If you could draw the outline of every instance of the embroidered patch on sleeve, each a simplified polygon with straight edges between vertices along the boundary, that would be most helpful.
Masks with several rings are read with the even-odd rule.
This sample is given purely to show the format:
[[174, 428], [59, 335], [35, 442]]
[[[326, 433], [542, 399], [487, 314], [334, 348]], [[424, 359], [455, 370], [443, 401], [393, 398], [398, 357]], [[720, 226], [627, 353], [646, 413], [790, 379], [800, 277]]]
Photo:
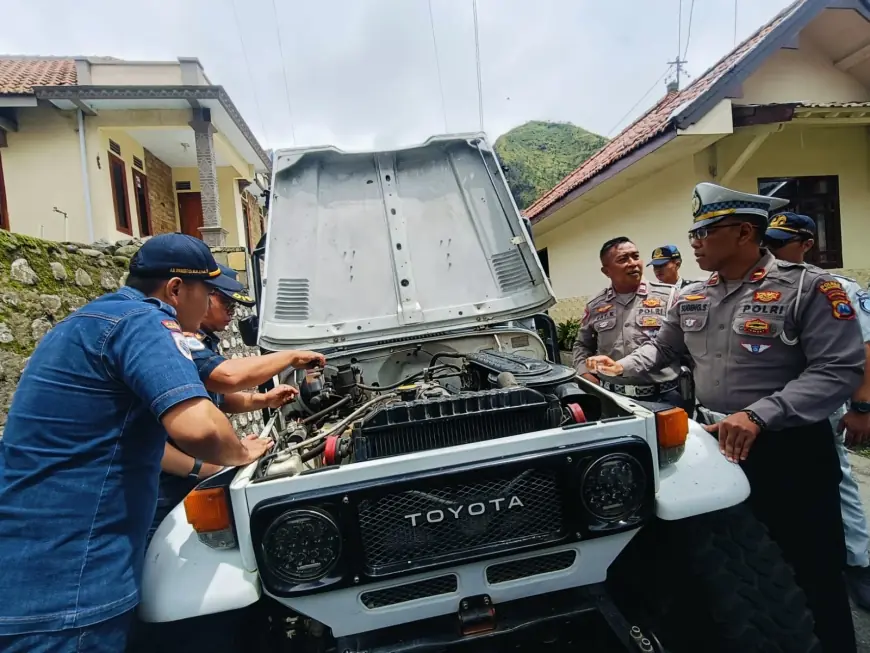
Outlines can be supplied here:
[[180, 326], [177, 321], [169, 319], [161, 321], [161, 324], [167, 329], [171, 331], [180, 332], [182, 331]]
[[859, 306], [864, 313], [870, 314], [870, 293], [861, 290], [856, 293], [859, 304]]
[[781, 292], [775, 291], [756, 291], [753, 296], [753, 300], [759, 302], [764, 303], [768, 303], [779, 300], [781, 297]]
[[188, 347], [192, 351], [201, 351], [205, 349], [205, 346], [203, 342], [195, 336], [191, 335], [186, 338]]
[[844, 320], [853, 320], [856, 316], [852, 306], [848, 299], [836, 299], [831, 302], [833, 316], [837, 319]]
[[193, 360], [191, 352], [187, 342], [187, 339], [180, 330], [171, 332], [172, 337], [179, 352], [186, 358], [191, 361]]
[[837, 291], [844, 292], [843, 286], [840, 282], [832, 280], [821, 283], [818, 288], [821, 293], [826, 294]]

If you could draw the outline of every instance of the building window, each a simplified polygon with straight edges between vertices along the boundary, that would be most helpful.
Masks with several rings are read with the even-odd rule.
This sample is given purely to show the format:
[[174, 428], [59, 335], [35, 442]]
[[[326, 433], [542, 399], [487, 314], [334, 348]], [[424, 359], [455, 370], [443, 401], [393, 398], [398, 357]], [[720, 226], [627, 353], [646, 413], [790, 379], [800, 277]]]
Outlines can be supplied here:
[[132, 173], [134, 184], [134, 195], [138, 216], [140, 237], [148, 236], [152, 235], [150, 208], [147, 177], [136, 169], [132, 169]]
[[125, 234], [132, 235], [132, 233], [125, 164], [121, 159], [115, 156], [110, 152], [108, 156], [114, 209], [117, 229]]
[[0, 154], [0, 229], [9, 230], [9, 223], [7, 206], [5, 185], [4, 181], [2, 161], [2, 154]]
[[839, 185], [837, 176], [808, 176], [803, 177], [763, 178], [758, 180], [759, 193], [789, 200], [789, 204], [783, 210], [791, 211], [811, 217], [816, 222], [817, 232], [814, 246], [806, 256], [807, 262], [826, 269], [843, 268], [840, 206], [839, 208]]
[[546, 247], [542, 249], [537, 251], [537, 254], [545, 274], [549, 278], [550, 276], [548, 251]]

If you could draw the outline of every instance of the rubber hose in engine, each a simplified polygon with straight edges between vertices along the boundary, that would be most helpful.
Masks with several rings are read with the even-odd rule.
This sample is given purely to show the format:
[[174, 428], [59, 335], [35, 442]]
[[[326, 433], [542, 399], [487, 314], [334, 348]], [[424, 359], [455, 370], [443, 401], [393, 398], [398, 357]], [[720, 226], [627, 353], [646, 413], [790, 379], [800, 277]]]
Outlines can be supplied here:
[[318, 420], [336, 409], [345, 405], [350, 402], [352, 398], [349, 394], [345, 396], [337, 402], [329, 407], [311, 415], [300, 421], [304, 424], [309, 424]]
[[325, 450], [326, 446], [326, 442], [323, 442], [312, 449], [307, 451], [300, 456], [303, 463], [307, 462], [316, 457], [322, 454]]

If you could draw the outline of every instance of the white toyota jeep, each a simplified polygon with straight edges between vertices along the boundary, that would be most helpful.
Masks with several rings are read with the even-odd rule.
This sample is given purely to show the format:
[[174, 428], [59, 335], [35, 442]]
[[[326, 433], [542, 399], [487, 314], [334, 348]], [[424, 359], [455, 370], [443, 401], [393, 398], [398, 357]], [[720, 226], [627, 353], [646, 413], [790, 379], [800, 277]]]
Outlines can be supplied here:
[[716, 441], [680, 409], [634, 401], [603, 391], [559, 363], [552, 320], [542, 314], [555, 300], [491, 147], [480, 133], [434, 137], [421, 145], [389, 152], [348, 153], [329, 147], [276, 151], [264, 263], [255, 257], [255, 291], [259, 299], [258, 345], [265, 351], [306, 348], [326, 353], [329, 365], [318, 374], [288, 372], [281, 380], [299, 386], [299, 399], [272, 416], [262, 436], [275, 440], [273, 451], [260, 462], [206, 479], [159, 527], [147, 552], [140, 617], [146, 622], [208, 631], [207, 623], [235, 624], [242, 651], [371, 653], [530, 650], [805, 653], [818, 650], [805, 600], [780, 552], [743, 503], [750, 491], [742, 471], [719, 455]]

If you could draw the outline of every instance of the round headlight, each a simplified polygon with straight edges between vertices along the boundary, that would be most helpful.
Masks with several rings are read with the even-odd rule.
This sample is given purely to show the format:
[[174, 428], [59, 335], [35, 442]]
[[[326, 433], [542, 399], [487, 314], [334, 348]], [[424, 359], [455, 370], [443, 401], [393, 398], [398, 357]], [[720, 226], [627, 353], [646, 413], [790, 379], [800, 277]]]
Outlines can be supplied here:
[[328, 514], [317, 510], [299, 509], [286, 512], [279, 516], [267, 529], [264, 536], [262, 548], [266, 563], [273, 572], [284, 580], [294, 583], [308, 582], [320, 579], [331, 571], [341, 555], [341, 534], [335, 522]]
[[640, 508], [643, 502], [646, 483], [646, 474], [640, 462], [632, 456], [625, 454], [610, 454], [598, 459], [588, 467], [584, 474], [581, 486], [582, 501], [588, 511], [597, 518], [609, 522], [617, 521], [627, 518]]

